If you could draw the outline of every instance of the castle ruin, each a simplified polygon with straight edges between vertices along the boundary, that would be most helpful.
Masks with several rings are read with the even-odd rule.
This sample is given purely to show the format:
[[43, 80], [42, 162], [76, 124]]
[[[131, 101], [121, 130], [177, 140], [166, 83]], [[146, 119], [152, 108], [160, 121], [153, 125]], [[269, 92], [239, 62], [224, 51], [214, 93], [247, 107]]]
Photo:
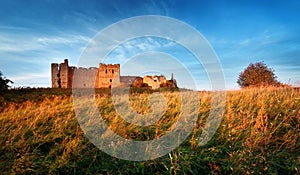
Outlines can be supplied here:
[[[89, 87], [102, 88], [111, 88], [114, 82], [114, 86], [118, 86], [120, 87], [124, 86], [139, 87], [151, 87], [152, 89], [156, 89], [160, 87], [167, 87], [172, 88], [177, 87], [176, 79], [173, 79], [173, 74], [171, 74], [171, 79], [167, 80], [165, 76], [161, 75], [160, 76], [156, 75], [151, 76], [147, 75], [143, 77], [133, 76], [120, 76], [120, 64], [106, 64], [100, 63], [98, 68], [94, 67], [86, 68], [70, 66], [68, 65], [68, 61], [66, 58], [63, 63], [57, 64], [59, 63], [51, 63], [51, 72], [52, 88], [72, 88], [73, 85], [75, 89], [76, 88], [85, 88]], [[73, 78], [76, 70], [76, 83], [73, 83]]]

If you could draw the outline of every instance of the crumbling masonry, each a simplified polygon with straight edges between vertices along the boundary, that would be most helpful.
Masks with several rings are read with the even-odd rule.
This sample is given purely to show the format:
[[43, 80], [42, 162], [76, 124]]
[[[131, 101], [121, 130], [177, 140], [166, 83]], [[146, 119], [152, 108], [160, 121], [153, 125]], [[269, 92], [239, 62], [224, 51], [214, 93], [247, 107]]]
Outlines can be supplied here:
[[[52, 88], [72, 88], [73, 85], [75, 89], [76, 88], [84, 88], [88, 87], [103, 88], [111, 88], [114, 82], [114, 86], [118, 86], [122, 87], [122, 86], [145, 87], [151, 87], [152, 89], [156, 89], [160, 87], [168, 87], [172, 88], [177, 87], [176, 79], [173, 79], [173, 74], [171, 74], [171, 79], [167, 80], [165, 76], [161, 75], [159, 76], [155, 75], [151, 76], [148, 75], [143, 77], [133, 76], [120, 76], [120, 64], [104, 64], [100, 63], [98, 68], [94, 67], [86, 68], [79, 68], [72, 66], [70, 67], [66, 58], [63, 63], [58, 64], [56, 63], [52, 63], [51, 66]], [[73, 83], [73, 77], [76, 70], [76, 83]]]

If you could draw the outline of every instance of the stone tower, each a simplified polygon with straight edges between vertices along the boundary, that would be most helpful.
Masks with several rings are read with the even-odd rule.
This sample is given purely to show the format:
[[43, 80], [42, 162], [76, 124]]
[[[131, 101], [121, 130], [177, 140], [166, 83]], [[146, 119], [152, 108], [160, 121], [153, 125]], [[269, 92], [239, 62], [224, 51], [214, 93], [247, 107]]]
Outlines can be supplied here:
[[60, 81], [60, 87], [63, 88], [69, 88], [68, 85], [68, 69], [69, 71], [68, 61], [69, 60], [65, 59], [63, 64], [62, 62], [60, 65], [59, 73]]
[[109, 88], [112, 86], [112, 82], [113, 83], [117, 85], [120, 84], [120, 64], [104, 64], [100, 63], [99, 65], [98, 74], [97, 72], [96, 87], [99, 88], [103, 88], [101, 87]]
[[52, 88], [57, 88], [61, 87], [59, 85], [59, 68], [57, 63], [52, 63], [51, 66], [51, 72], [52, 84]]

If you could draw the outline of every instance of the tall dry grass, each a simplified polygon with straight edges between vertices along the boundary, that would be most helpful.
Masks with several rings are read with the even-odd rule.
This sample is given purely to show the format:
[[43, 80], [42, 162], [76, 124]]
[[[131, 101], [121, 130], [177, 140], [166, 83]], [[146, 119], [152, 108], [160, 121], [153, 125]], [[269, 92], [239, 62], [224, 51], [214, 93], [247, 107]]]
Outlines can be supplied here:
[[[227, 98], [226, 109], [222, 122], [214, 136], [206, 145], [199, 147], [198, 140], [210, 111], [211, 103], [211, 92], [199, 92], [200, 106], [198, 113], [197, 125], [188, 138], [176, 149], [163, 157], [153, 160], [141, 162], [133, 162], [121, 160], [108, 155], [97, 148], [87, 140], [76, 119], [70, 94], [66, 95], [50, 91], [40, 99], [35, 98], [35, 91], [30, 92], [20, 100], [9, 94], [0, 98], [2, 106], [0, 116], [0, 174], [131, 174], [135, 173], [146, 174], [300, 174], [300, 91], [290, 88], [262, 88], [227, 92]], [[139, 140], [149, 140], [160, 137], [172, 129], [172, 125], [176, 122], [180, 113], [181, 99], [176, 91], [170, 92], [166, 91], [162, 92], [166, 99], [166, 111], [159, 121], [148, 127], [142, 127], [125, 122], [116, 112], [109, 93], [104, 96], [102, 90], [97, 97], [97, 103], [101, 114], [109, 127], [124, 138]], [[151, 108], [148, 103], [150, 92], [145, 93], [138, 92], [130, 94], [130, 106], [140, 114], [151, 112]]]

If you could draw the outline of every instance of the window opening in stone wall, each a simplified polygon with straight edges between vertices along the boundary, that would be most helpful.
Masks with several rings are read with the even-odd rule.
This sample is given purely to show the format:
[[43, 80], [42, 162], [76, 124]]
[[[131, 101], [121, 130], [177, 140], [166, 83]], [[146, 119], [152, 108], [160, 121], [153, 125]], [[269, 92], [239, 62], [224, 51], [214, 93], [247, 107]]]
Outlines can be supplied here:
[[112, 74], [114, 74], [114, 70], [112, 70]]
[[107, 73], [107, 68], [105, 71], [106, 75]]
[[110, 79], [110, 82], [112, 82], [112, 79]]

